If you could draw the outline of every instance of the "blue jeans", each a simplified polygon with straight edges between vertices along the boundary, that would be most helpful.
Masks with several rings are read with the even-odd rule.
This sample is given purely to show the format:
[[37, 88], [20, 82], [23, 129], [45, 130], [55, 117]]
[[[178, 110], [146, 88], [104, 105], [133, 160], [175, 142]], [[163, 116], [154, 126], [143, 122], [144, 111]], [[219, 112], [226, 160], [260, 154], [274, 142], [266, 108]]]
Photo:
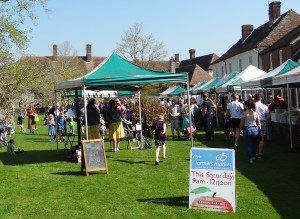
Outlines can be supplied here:
[[245, 126], [243, 130], [244, 141], [246, 145], [247, 153], [249, 159], [253, 157], [255, 157], [256, 151], [256, 147], [259, 134], [259, 130], [258, 126]]

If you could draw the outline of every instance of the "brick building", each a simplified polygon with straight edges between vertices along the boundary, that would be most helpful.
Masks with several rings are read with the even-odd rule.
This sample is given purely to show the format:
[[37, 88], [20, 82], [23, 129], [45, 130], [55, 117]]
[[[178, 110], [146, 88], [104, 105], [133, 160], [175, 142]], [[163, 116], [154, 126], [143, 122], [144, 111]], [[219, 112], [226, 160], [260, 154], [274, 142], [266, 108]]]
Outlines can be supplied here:
[[294, 11], [290, 10], [282, 14], [280, 10], [281, 6], [281, 1], [274, 1], [269, 4], [269, 21], [262, 25], [254, 29], [253, 25], [249, 24], [242, 25], [242, 35], [239, 41], [237, 42], [217, 60], [212, 65], [214, 76], [222, 76], [237, 71], [241, 72], [249, 65], [251, 64], [267, 72], [275, 68], [288, 59], [292, 59], [298, 61], [299, 57], [300, 31], [299, 33], [300, 21], [300, 15]]
[[177, 52], [175, 55], [175, 59], [171, 58], [170, 62], [171, 64], [170, 69], [171, 67], [171, 71], [174, 71], [174, 67], [176, 73], [181, 72], [187, 72], [189, 76], [189, 82], [190, 86], [194, 86], [195, 85], [199, 82], [206, 81], [204, 82], [208, 81], [212, 78], [212, 74], [211, 63], [213, 62], [219, 58], [216, 54], [210, 54], [202, 56], [196, 57], [195, 54], [196, 50], [195, 49], [191, 49], [189, 50], [190, 58], [185, 60], [180, 61], [179, 59], [179, 55]]

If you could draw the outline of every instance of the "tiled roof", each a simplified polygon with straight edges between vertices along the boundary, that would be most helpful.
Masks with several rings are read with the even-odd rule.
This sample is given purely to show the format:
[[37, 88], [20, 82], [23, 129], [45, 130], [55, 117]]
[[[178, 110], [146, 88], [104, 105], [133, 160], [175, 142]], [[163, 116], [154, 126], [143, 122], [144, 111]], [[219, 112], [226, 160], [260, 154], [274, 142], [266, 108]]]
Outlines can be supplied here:
[[[84, 75], [90, 72], [106, 59], [106, 57], [94, 56], [92, 58], [91, 62], [86, 62], [86, 56], [63, 56], [58, 56], [57, 59], [67, 59], [78, 58], [81, 63], [84, 67], [85, 71], [82, 75]], [[157, 71], [170, 71], [169, 61], [152, 61], [146, 68]], [[20, 58], [22, 59], [21, 60], [29, 59], [33, 60], [37, 60], [44, 63], [44, 65], [50, 65], [50, 63], [54, 62], [54, 57], [52, 56], [24, 56]], [[139, 62], [135, 64], [139, 65]]]
[[197, 64], [193, 64], [193, 65], [184, 66], [182, 67], [176, 68], [176, 73], [183, 72], [184, 72], [188, 73], [189, 77], [190, 86], [194, 86], [195, 85], [201, 81], [209, 81], [212, 77], [204, 70], [199, 66]]
[[211, 63], [218, 59], [219, 57], [215, 54], [208, 54], [210, 55], [206, 55], [197, 57], [191, 59], [183, 60], [181, 61], [179, 67], [194, 65], [196, 64], [202, 68], [202, 69], [207, 70], [211, 69], [210, 67]]
[[[85, 73], [84, 71], [82, 75], [83, 75], [90, 72], [95, 68], [102, 62], [107, 58], [105, 57], [96, 57], [98, 56], [92, 57], [92, 62], [86, 62], [86, 56], [77, 56], [77, 57], [80, 61], [84, 65]], [[50, 63], [54, 61], [53, 58], [53, 56], [24, 56], [19, 60], [27, 60], [25, 59], [37, 60], [40, 62], [44, 62], [45, 65], [50, 65]], [[76, 57], [70, 56], [65, 56], [63, 57], [59, 56], [56, 58], [61, 59], [65, 59], [76, 58]]]
[[258, 47], [267, 47], [271, 46], [285, 35], [296, 27], [300, 25], [300, 15], [292, 10], [290, 10], [283, 14], [270, 26], [268, 22], [253, 30], [253, 31], [244, 41], [242, 38], [235, 44], [217, 60], [213, 64], [223, 61], [229, 58], [244, 52], [254, 49]]
[[[275, 43], [271, 46], [273, 47], [268, 48], [261, 52], [261, 54], [269, 53], [270, 52], [274, 50], [279, 49], [285, 46], [289, 46], [292, 40], [293, 41], [299, 41], [300, 43], [300, 23], [299, 26], [294, 29], [288, 33]], [[297, 50], [297, 48], [295, 49], [294, 47], [294, 50]]]

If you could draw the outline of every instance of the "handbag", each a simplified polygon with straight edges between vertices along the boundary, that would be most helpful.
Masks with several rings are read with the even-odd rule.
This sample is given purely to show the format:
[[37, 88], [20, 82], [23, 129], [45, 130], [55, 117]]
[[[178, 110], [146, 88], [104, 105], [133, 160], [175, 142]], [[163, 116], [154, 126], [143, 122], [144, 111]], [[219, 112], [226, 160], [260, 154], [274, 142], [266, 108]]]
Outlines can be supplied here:
[[39, 121], [39, 117], [37, 113], [35, 113], [34, 116], [34, 121], [37, 122]]

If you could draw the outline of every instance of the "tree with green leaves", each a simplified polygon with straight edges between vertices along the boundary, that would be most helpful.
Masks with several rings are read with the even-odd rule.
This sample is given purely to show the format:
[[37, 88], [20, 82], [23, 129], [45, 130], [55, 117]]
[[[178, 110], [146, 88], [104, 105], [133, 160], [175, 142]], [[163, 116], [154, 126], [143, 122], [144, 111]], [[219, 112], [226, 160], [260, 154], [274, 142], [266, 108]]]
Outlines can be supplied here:
[[54, 101], [54, 85], [57, 83], [82, 76], [86, 71], [83, 60], [77, 57], [77, 52], [67, 40], [58, 46], [58, 54], [57, 59], [58, 60], [54, 61], [46, 57], [26, 57], [22, 60], [20, 60], [22, 67], [24, 63], [32, 63], [28, 65], [34, 65], [37, 67], [35, 69], [31, 69], [30, 75], [34, 75], [35, 79], [30, 82], [26, 87], [28, 91], [35, 93], [35, 97], [42, 106], [52, 105]]
[[4, 1], [0, 1], [0, 61], [0, 65], [3, 65], [10, 61], [12, 61], [14, 56], [14, 51], [22, 53], [27, 49], [30, 38], [29, 35], [32, 29], [24, 29], [23, 25], [27, 22], [31, 22], [35, 25], [38, 18], [35, 14], [36, 8], [42, 7], [46, 13], [50, 10], [46, 8], [47, 0], [6, 0]]
[[18, 62], [14, 63], [14, 52], [20, 53], [24, 52], [28, 46], [30, 29], [25, 29], [23, 25], [27, 22], [31, 22], [36, 25], [37, 17], [34, 13], [38, 7], [42, 7], [46, 13], [48, 11], [46, 4], [47, 0], [2, 0], [0, 3], [0, 73], [1, 77], [0, 88], [0, 101], [1, 117], [6, 117], [7, 114], [12, 114], [13, 106], [17, 105], [19, 98], [25, 94], [25, 87], [27, 87], [35, 76], [35, 71], [31, 68], [38, 69], [41, 65], [28, 65], [28, 63], [22, 63]]

